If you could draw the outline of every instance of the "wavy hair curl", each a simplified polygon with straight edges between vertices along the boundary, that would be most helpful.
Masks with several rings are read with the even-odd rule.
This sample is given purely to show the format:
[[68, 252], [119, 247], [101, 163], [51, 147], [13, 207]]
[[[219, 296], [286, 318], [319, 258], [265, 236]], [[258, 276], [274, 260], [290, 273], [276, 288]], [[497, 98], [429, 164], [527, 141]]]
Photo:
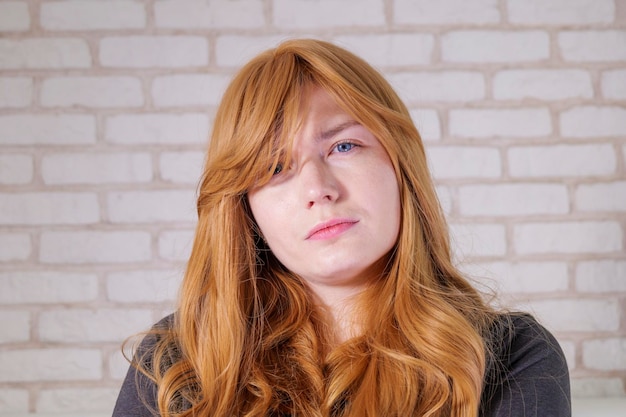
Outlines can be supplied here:
[[[495, 314], [452, 263], [447, 227], [432, 182], [421, 138], [401, 100], [383, 77], [362, 59], [335, 45], [317, 40], [290, 40], [257, 56], [239, 71], [224, 94], [215, 119], [197, 203], [198, 219], [195, 239], [180, 294], [177, 312], [172, 327], [158, 331], [155, 347], [148, 352], [143, 371], [157, 384], [158, 411], [162, 417], [207, 416], [273, 416], [286, 415], [310, 417], [385, 416], [475, 416], [478, 412], [489, 348], [488, 331]], [[373, 283], [358, 300], [363, 334], [330, 349], [329, 333], [306, 285], [275, 258], [262, 241], [245, 197], [249, 188], [267, 181], [279, 157], [290, 150], [292, 137], [298, 126], [303, 95], [311, 85], [323, 88], [344, 110], [376, 136], [391, 159], [399, 185], [401, 204], [401, 225], [397, 243], [389, 258], [385, 277]]]

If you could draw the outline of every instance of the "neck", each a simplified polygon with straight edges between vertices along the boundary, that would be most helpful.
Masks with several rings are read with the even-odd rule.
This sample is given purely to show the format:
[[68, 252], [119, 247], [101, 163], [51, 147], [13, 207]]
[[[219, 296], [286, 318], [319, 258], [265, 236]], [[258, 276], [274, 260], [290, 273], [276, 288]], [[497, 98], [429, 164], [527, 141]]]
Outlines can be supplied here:
[[332, 333], [332, 344], [340, 344], [353, 337], [358, 336], [361, 332], [361, 321], [356, 307], [359, 294], [364, 290], [364, 287], [352, 287], [323, 286], [312, 284], [311, 288], [315, 296], [316, 302], [318, 306], [324, 314], [328, 328]]

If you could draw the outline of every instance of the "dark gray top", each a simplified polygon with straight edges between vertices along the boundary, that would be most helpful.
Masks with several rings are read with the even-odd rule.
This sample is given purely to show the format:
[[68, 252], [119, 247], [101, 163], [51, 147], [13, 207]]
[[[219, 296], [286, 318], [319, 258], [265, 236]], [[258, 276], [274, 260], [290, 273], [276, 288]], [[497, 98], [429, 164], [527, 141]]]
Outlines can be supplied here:
[[[569, 376], [568, 369], [564, 356], [555, 338], [530, 315], [505, 315], [493, 328], [495, 344], [493, 348], [497, 359], [488, 365], [480, 409], [480, 417], [571, 417]], [[154, 417], [153, 411], [156, 407], [156, 386], [131, 366], [123, 383], [112, 417]], [[146, 338], [140, 347], [140, 351], [154, 343], [154, 339]], [[159, 325], [169, 325], [172, 321], [170, 316], [159, 323]], [[147, 407], [143, 401], [149, 402]]]

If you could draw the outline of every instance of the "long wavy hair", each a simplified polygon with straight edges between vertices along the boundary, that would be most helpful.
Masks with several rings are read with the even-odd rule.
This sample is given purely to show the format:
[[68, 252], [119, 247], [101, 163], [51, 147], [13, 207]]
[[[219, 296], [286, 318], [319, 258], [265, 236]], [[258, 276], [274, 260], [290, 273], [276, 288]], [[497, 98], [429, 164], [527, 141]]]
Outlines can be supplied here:
[[[362, 59], [335, 45], [317, 40], [290, 40], [256, 57], [241, 69], [226, 91], [217, 112], [197, 201], [198, 221], [192, 252], [183, 282], [173, 324], [157, 331], [156, 342], [138, 366], [157, 386], [157, 409], [161, 416], [383, 416], [474, 416], [478, 413], [489, 350], [489, 329], [495, 314], [452, 264], [447, 227], [432, 183], [421, 138], [401, 100], [382, 76]], [[299, 122], [302, 98], [310, 86], [322, 87], [344, 110], [376, 136], [390, 157], [399, 185], [401, 204], [401, 224], [396, 246], [391, 252], [384, 277], [372, 283], [358, 300], [362, 334], [336, 346], [329, 343], [330, 333], [305, 283], [277, 260], [261, 238], [247, 202], [247, 190], [267, 181], [279, 160], [289, 149]]]

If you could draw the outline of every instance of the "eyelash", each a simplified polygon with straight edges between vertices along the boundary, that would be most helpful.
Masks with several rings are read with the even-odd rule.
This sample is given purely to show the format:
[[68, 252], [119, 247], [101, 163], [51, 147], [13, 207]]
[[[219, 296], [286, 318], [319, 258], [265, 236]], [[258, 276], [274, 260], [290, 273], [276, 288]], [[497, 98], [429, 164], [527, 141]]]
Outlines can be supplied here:
[[[346, 153], [354, 149], [354, 148], [360, 146], [355, 143], [350, 141], [343, 141], [336, 144], [332, 147], [332, 151], [336, 151], [340, 153]], [[283, 170], [284, 168], [282, 163], [278, 163], [276, 166], [272, 175], [274, 176], [280, 174]], [[342, 151], [339, 150], [340, 147], [345, 147], [346, 145], [349, 146], [349, 149]]]
[[[333, 150], [336, 150], [341, 153], [345, 153], [350, 151], [356, 147], [359, 146], [353, 142], [347, 141], [343, 141], [338, 143], [333, 147]], [[339, 150], [340, 146], [341, 147], [346, 145], [349, 145], [350, 147], [348, 150], [342, 151]]]
[[276, 166], [272, 175], [277, 175], [281, 173], [283, 169], [283, 167], [282, 163], [278, 163]]

